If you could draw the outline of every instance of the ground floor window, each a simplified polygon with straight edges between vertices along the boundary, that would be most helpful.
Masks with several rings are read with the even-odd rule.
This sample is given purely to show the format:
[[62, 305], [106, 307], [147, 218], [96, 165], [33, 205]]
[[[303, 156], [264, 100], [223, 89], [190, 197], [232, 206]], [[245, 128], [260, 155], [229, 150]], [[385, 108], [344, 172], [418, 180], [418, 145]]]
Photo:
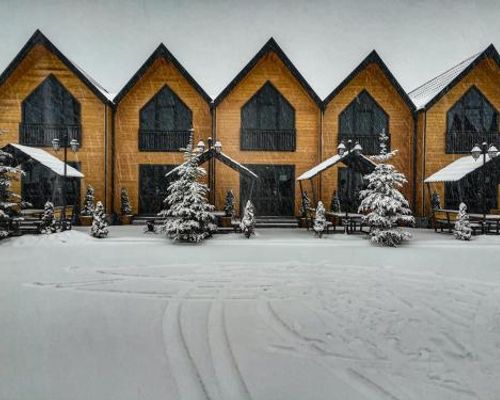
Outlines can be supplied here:
[[146, 215], [155, 215], [163, 209], [163, 202], [167, 195], [167, 190], [169, 183], [177, 176], [171, 175], [168, 179], [164, 176], [178, 165], [139, 165], [139, 214]]
[[490, 209], [498, 209], [498, 175], [491, 174], [487, 171], [483, 171], [484, 175], [477, 173], [470, 174], [458, 182], [445, 182], [445, 208], [450, 209], [457, 210], [461, 201], [466, 204], [470, 213], [483, 213], [483, 193], [484, 191], [486, 212], [490, 212]]
[[359, 192], [364, 188], [365, 184], [363, 177], [361, 173], [351, 168], [345, 167], [338, 169], [338, 181], [337, 190], [342, 212], [349, 211], [347, 212], [357, 213], [359, 205], [360, 205]]

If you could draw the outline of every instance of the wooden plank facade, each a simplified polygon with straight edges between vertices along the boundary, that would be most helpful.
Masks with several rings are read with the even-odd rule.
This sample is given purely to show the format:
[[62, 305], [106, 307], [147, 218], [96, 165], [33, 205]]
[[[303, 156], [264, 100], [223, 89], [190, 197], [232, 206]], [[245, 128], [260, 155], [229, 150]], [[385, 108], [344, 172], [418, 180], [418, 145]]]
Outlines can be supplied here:
[[[301, 190], [295, 179], [301, 174], [334, 154], [341, 138], [360, 139], [367, 155], [378, 146], [378, 132], [383, 127], [390, 138], [390, 149], [397, 149], [399, 154], [391, 161], [406, 175], [408, 182], [403, 191], [418, 216], [427, 217], [430, 211], [430, 194], [423, 183], [424, 179], [464, 154], [451, 153], [446, 146], [450, 111], [471, 89], [477, 90], [494, 112], [500, 111], [500, 69], [497, 51], [492, 45], [464, 71], [418, 110], [379, 56], [374, 51], [322, 102], [274, 40], [270, 39], [213, 102], [164, 45], [160, 45], [139, 69], [112, 102], [102, 88], [62, 54], [41, 32], [37, 31], [0, 77], [0, 148], [9, 143], [22, 143], [32, 137], [33, 143], [54, 154], [47, 141], [47, 127], [41, 128], [27, 117], [38, 118], [35, 105], [44, 103], [42, 93], [59, 93], [56, 97], [65, 104], [53, 118], [62, 118], [64, 130], [69, 117], [78, 119], [69, 127], [80, 135], [81, 149], [75, 154], [69, 151], [69, 160], [78, 164], [85, 177], [80, 184], [81, 201], [87, 184], [95, 186], [97, 199], [106, 203], [108, 213], [120, 212], [120, 190], [127, 188], [135, 214], [150, 214], [158, 211], [162, 178], [166, 171], [184, 161], [177, 149], [193, 127], [195, 144], [201, 139], [206, 143], [210, 137], [221, 142], [224, 153], [255, 171], [261, 178], [256, 186], [233, 170], [220, 163], [210, 163], [211, 174], [209, 182], [213, 190], [211, 198], [218, 210], [222, 209], [226, 192], [231, 189], [235, 195], [235, 207], [239, 212], [241, 203], [251, 194], [260, 215], [299, 215]], [[341, 191], [346, 168], [336, 167], [313, 180], [313, 187], [304, 187], [314, 199], [323, 201], [328, 207], [334, 190]], [[445, 184], [434, 185], [443, 200], [445, 196]], [[36, 142], [41, 131], [46, 143]], [[62, 150], [54, 155], [61, 159]], [[494, 134], [498, 135], [498, 122]]]

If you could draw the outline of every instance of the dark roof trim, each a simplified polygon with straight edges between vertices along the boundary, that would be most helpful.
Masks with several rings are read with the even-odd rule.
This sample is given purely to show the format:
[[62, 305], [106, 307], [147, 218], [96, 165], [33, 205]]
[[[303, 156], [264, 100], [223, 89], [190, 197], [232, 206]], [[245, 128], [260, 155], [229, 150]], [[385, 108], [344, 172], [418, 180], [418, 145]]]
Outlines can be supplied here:
[[[490, 44], [482, 53], [475, 58], [473, 62], [469, 65], [461, 72], [449, 83], [429, 101], [428, 101], [426, 105], [418, 111], [425, 111], [429, 109], [445, 95], [479, 63], [487, 58], [492, 58], [500, 68], [500, 56], [494, 45]], [[425, 83], [419, 87], [419, 88], [426, 84]]]
[[103, 87], [97, 84], [97, 82], [92, 82], [89, 78], [54, 45], [38, 28], [7, 67], [0, 76], [0, 86], [5, 82], [27, 55], [35, 45], [40, 44], [44, 46], [63, 62], [81, 81], [85, 83], [94, 94], [105, 104], [112, 104], [111, 100], [102, 93], [102, 91], [108, 92]]
[[146, 72], [158, 58], [164, 58], [166, 61], [171, 62], [189, 83], [201, 96], [208, 104], [211, 104], [212, 100], [208, 94], [203, 89], [172, 54], [162, 42], [137, 71], [115, 97], [113, 103], [118, 104]]
[[389, 80], [398, 93], [412, 111], [417, 109], [406, 92], [399, 83], [375, 50], [374, 50], [339, 84], [324, 100], [323, 105], [324, 109], [332, 99], [343, 89], [364, 69], [370, 64], [374, 63], [378, 65]]
[[217, 106], [248, 74], [255, 65], [269, 52], [274, 52], [281, 60], [306, 91], [313, 101], [321, 108], [322, 103], [321, 100], [292, 62], [286, 55], [273, 38], [270, 38], [262, 48], [221, 92], [214, 101], [214, 106]]

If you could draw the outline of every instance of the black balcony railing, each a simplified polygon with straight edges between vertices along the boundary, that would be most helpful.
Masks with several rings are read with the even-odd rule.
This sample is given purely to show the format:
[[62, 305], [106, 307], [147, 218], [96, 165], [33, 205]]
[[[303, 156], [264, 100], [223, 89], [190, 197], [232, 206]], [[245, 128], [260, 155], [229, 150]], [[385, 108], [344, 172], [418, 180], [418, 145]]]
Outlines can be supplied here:
[[486, 142], [489, 144], [494, 144], [498, 149], [500, 146], [500, 133], [498, 132], [483, 133], [471, 132], [448, 132], [446, 135], [446, 153], [455, 154], [468, 154], [475, 144], [479, 144]]
[[179, 151], [179, 149], [184, 148], [188, 145], [190, 134], [190, 130], [155, 130], [139, 129], [139, 150], [144, 151]]
[[47, 147], [52, 146], [52, 140], [56, 138], [60, 140], [62, 146], [64, 142], [62, 139], [67, 132], [69, 138], [68, 143], [72, 139], [76, 139], [81, 144], [82, 140], [81, 135], [81, 125], [50, 124], [35, 123], [20, 123], [20, 143], [25, 145], [41, 147]]
[[241, 150], [279, 151], [295, 151], [296, 147], [296, 129], [280, 130], [271, 130], [249, 129], [241, 129]]
[[[380, 140], [378, 135], [366, 134], [343, 134], [339, 134], [339, 138], [338, 142], [344, 141], [345, 144], [348, 140], [352, 140], [354, 142], [359, 142], [362, 148], [362, 153], [366, 155], [376, 155], [380, 154]], [[390, 149], [390, 134], [386, 133], [389, 138], [386, 145], [386, 149], [389, 153]]]

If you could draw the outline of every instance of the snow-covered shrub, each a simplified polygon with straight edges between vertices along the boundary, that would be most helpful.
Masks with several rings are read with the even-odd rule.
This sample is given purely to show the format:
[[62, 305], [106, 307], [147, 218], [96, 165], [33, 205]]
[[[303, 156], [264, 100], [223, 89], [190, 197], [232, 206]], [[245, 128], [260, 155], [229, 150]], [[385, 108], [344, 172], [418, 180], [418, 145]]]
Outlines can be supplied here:
[[242, 220], [240, 224], [240, 228], [245, 237], [249, 238], [253, 234], [255, 234], [255, 222], [256, 224], [254, 207], [250, 200], [248, 200], [244, 210], [244, 214]]
[[225, 199], [224, 208], [225, 215], [230, 217], [233, 216], [234, 212], [234, 195], [232, 191], [233, 190], [229, 190], [226, 195]]
[[467, 212], [467, 208], [466, 204], [462, 202], [459, 206], [459, 212], [455, 223], [454, 230], [454, 234], [457, 240], [470, 240], [472, 233], [472, 229], [470, 225], [469, 216]]
[[197, 154], [193, 150], [192, 137], [187, 147], [184, 151], [184, 157], [185, 161], [177, 170], [178, 178], [169, 185], [164, 203], [167, 209], [163, 210], [161, 214], [166, 217], [162, 230], [169, 238], [177, 241], [198, 242], [210, 236], [216, 230], [215, 219], [213, 212], [214, 207], [208, 203], [207, 198], [208, 189], [207, 185], [200, 183], [199, 179], [206, 174], [205, 170], [198, 166]]
[[390, 160], [393, 157], [397, 154], [398, 150], [394, 150], [390, 152], [388, 152], [388, 145], [389, 137], [386, 133], [384, 128], [379, 135], [379, 154], [377, 155], [370, 156], [370, 159], [377, 162], [382, 162]]
[[24, 172], [18, 167], [14, 166], [14, 160], [11, 154], [5, 152], [0, 149], [0, 239], [7, 237], [13, 233], [15, 229], [14, 228], [21, 219], [20, 214], [21, 209], [29, 205], [30, 204], [22, 201], [19, 195], [11, 191], [11, 183], [12, 179], [18, 179]]
[[84, 205], [80, 213], [80, 215], [85, 216], [92, 216], [94, 212], [95, 197], [94, 195], [95, 191], [93, 187], [89, 184], [87, 187], [84, 203]]
[[301, 213], [302, 217], [306, 217], [309, 209], [311, 208], [311, 202], [308, 196], [307, 191], [303, 191], [302, 193], [301, 202]]
[[108, 224], [106, 220], [106, 216], [102, 202], [98, 201], [94, 210], [93, 215], [93, 219], [91, 228], [90, 233], [93, 236], [97, 238], [103, 238], [107, 236], [109, 232], [107, 228]]
[[359, 213], [368, 212], [368, 214], [363, 217], [363, 221], [370, 226], [370, 234], [372, 242], [387, 246], [396, 246], [405, 240], [412, 238], [410, 233], [399, 228], [398, 224], [413, 225], [414, 221], [408, 202], [398, 189], [404, 185], [407, 181], [404, 175], [396, 170], [395, 167], [389, 164], [379, 164], [374, 171], [365, 177], [368, 181], [367, 189], [360, 191], [361, 203], [359, 207]]
[[432, 210], [437, 210], [441, 208], [440, 203], [440, 198], [439, 194], [435, 191], [434, 191], [431, 196], [431, 204]]
[[122, 187], [120, 197], [120, 206], [121, 214], [124, 215], [131, 215], [132, 213], [132, 209], [127, 189]]
[[41, 229], [43, 233], [53, 233], [57, 230], [55, 217], [54, 214], [54, 205], [51, 201], [47, 201], [44, 206], [44, 211], [41, 220], [42, 222]]
[[315, 234], [321, 238], [324, 231], [325, 231], [326, 227], [325, 208], [322, 202], [320, 200], [317, 205], [316, 210], [313, 228]]
[[330, 208], [332, 212], [338, 213], [341, 212], [341, 207], [339, 198], [336, 190], [335, 189], [332, 196]]

